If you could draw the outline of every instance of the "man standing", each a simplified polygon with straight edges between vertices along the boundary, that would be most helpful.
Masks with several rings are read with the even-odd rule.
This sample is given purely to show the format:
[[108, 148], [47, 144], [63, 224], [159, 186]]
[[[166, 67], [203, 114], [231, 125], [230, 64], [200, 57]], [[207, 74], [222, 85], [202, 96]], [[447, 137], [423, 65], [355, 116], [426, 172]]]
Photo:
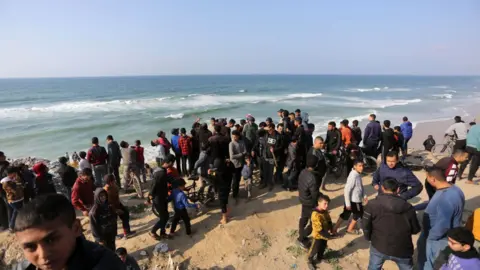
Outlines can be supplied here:
[[[123, 186], [126, 191], [132, 183], [136, 191], [139, 198], [143, 198], [143, 194], [141, 186], [140, 179], [139, 170], [137, 160], [137, 153], [134, 148], [130, 147], [128, 143], [123, 140], [120, 144], [122, 153], [123, 177]], [[133, 180], [132, 178], [133, 175]]]
[[312, 155], [316, 157], [318, 161], [317, 164], [316, 163], [312, 172], [315, 176], [317, 189], [325, 190], [325, 184], [323, 181], [323, 179], [326, 173], [327, 169], [326, 160], [323, 151], [322, 151], [324, 147], [324, 140], [321, 136], [317, 136], [314, 141], [313, 147], [308, 151], [307, 156], [307, 160]]
[[372, 113], [369, 117], [369, 122], [366, 127], [364, 133], [363, 141], [365, 149], [366, 154], [375, 158], [378, 156], [377, 151], [378, 145], [381, 139], [381, 133], [382, 133], [380, 124], [376, 121], [376, 115]]
[[274, 172], [275, 164], [277, 164], [281, 161], [279, 159], [281, 156], [283, 151], [283, 145], [280, 136], [275, 129], [275, 125], [271, 122], [267, 127], [267, 132], [265, 138], [266, 146], [264, 150], [264, 162], [263, 167], [264, 179], [265, 183], [269, 186], [269, 191], [273, 190], [274, 186]]
[[77, 178], [77, 173], [75, 169], [67, 164], [68, 161], [66, 157], [60, 157], [59, 159], [60, 167], [57, 171], [62, 181], [67, 190], [67, 194], [66, 194], [68, 199], [71, 200], [71, 194], [73, 185], [74, 185]]
[[249, 115], [247, 117], [247, 122], [244, 127], [242, 131], [242, 132], [245, 142], [247, 149], [247, 151], [251, 151], [256, 140], [257, 136], [258, 126], [255, 122], [255, 118], [253, 116]]
[[298, 187], [299, 194], [299, 198], [301, 205], [301, 215], [299, 221], [299, 236], [297, 242], [302, 248], [306, 249], [309, 245], [308, 240], [308, 236], [311, 234], [312, 230], [311, 226], [306, 227], [309, 220], [310, 220], [311, 216], [313, 210], [317, 205], [318, 198], [320, 194], [319, 189], [315, 175], [312, 173], [319, 162], [317, 156], [313, 155], [308, 155], [306, 163], [306, 168], [302, 170], [299, 176]]
[[467, 181], [466, 183], [470, 184], [474, 184], [473, 179], [480, 165], [480, 125], [473, 125], [468, 133], [467, 138], [467, 151], [471, 156], [472, 154], [470, 167], [468, 176]]
[[326, 145], [327, 151], [330, 156], [330, 162], [332, 167], [335, 168], [337, 155], [340, 149], [342, 142], [342, 137], [340, 132], [336, 127], [336, 123], [332, 121], [328, 123], [328, 129], [325, 144], [326, 142]]
[[362, 141], [362, 132], [358, 125], [359, 125], [359, 121], [357, 120], [353, 120], [352, 123], [352, 130], [353, 136], [354, 136], [358, 146], [360, 146], [360, 144]]
[[[308, 149], [307, 148], [307, 139], [305, 129], [302, 125], [302, 118], [300, 117], [296, 117], [294, 121], [294, 125], [295, 129], [294, 134], [297, 138], [297, 142], [298, 148], [299, 150], [306, 154]], [[306, 160], [306, 156], [305, 155], [304, 160]]]
[[444, 137], [451, 136], [455, 137], [456, 139], [455, 145], [453, 150], [460, 149], [464, 149], [465, 151], [466, 145], [467, 134], [468, 132], [467, 125], [463, 122], [460, 116], [455, 116], [454, 121], [456, 122], [448, 128], [445, 133]]
[[413, 174], [411, 170], [398, 165], [398, 156], [396, 152], [391, 151], [386, 154], [386, 163], [382, 163], [377, 171], [373, 174], [373, 178], [372, 185], [380, 194], [382, 191], [381, 187], [386, 179], [391, 178], [395, 179], [398, 183], [400, 189], [398, 193], [403, 199], [408, 200], [418, 195], [422, 190], [423, 186], [417, 177]]
[[99, 145], [99, 141], [97, 137], [92, 137], [92, 147], [88, 150], [87, 154], [87, 158], [88, 162], [92, 165], [95, 182], [95, 187], [103, 187], [103, 181], [104, 177], [107, 173], [107, 164], [108, 154], [105, 148]]
[[411, 236], [420, 232], [421, 228], [414, 209], [411, 205], [398, 195], [399, 187], [398, 183], [392, 178], [387, 178], [382, 184], [382, 193], [368, 203], [365, 208], [362, 223], [365, 239], [371, 242], [370, 251], [370, 256], [368, 270], [381, 270], [383, 265], [386, 260], [393, 260], [401, 270], [413, 269], [413, 257], [414, 248]]
[[114, 175], [118, 187], [121, 187], [119, 170], [121, 159], [122, 158], [120, 148], [117, 142], [115, 141], [114, 140], [112, 135], [108, 135], [106, 139], [107, 143], [108, 157], [108, 173]]
[[275, 169], [275, 176], [274, 178], [277, 183], [282, 183], [284, 182], [283, 177], [283, 173], [285, 166], [286, 160], [286, 156], [288, 149], [289, 143], [289, 139], [287, 135], [284, 130], [284, 124], [280, 122], [277, 126], [277, 132], [279, 136], [281, 143], [283, 151], [279, 151], [279, 156], [276, 156], [277, 160], [277, 163]]
[[440, 252], [448, 245], [447, 234], [447, 230], [457, 227], [462, 226], [462, 218], [465, 202], [465, 198], [461, 189], [447, 181], [443, 171], [439, 168], [434, 166], [426, 169], [427, 173], [427, 181], [437, 190], [430, 201], [424, 213], [423, 220], [423, 230], [417, 242], [418, 255], [417, 259], [419, 270], [432, 270], [434, 263]]
[[234, 167], [234, 170], [232, 182], [232, 195], [234, 199], [238, 202], [238, 197], [239, 187], [241, 179], [242, 174], [241, 173], [243, 168], [245, 156], [247, 152], [246, 153], [246, 148], [244, 142], [240, 138], [241, 135], [239, 131], [235, 130], [232, 133], [232, 140], [229, 144], [229, 157]]
[[[9, 221], [11, 213], [11, 208], [9, 207], [5, 191], [2, 189], [0, 189], [0, 231], [3, 230], [8, 229], [9, 225]], [[9, 167], [9, 163], [6, 159], [6, 157], [4, 153], [0, 151], [0, 179], [2, 179], [7, 176], [7, 168]]]
[[392, 128], [391, 127], [391, 123], [389, 120], [385, 120], [383, 126], [382, 139], [381, 137], [382, 145], [382, 162], [385, 163], [386, 161], [386, 156], [388, 152], [392, 151], [395, 146], [396, 142], [394, 132]]
[[403, 148], [402, 146], [404, 156], [407, 156], [408, 152], [408, 143], [411, 138], [412, 138], [413, 134], [413, 128], [412, 123], [408, 120], [407, 116], [403, 117], [403, 122], [400, 126], [404, 139]]

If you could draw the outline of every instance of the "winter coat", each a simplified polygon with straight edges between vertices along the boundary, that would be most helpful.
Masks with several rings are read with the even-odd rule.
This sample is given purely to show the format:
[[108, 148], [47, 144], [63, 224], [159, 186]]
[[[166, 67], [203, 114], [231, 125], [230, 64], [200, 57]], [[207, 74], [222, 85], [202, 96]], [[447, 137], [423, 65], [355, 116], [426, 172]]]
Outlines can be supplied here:
[[77, 178], [77, 174], [76, 169], [66, 164], [61, 164], [59, 170], [58, 168], [57, 172], [61, 178], [63, 184], [67, 187], [72, 188]]
[[382, 133], [381, 129], [381, 125], [375, 121], [370, 121], [367, 125], [364, 132], [363, 140], [364, 144], [369, 144], [369, 143], [373, 144], [378, 143], [381, 139], [381, 133]]
[[313, 173], [307, 169], [303, 169], [300, 174], [298, 178], [298, 185], [299, 199], [301, 204], [307, 206], [311, 206], [313, 210], [313, 208], [317, 206], [318, 199], [319, 195], [319, 187], [316, 181], [316, 179]]
[[115, 141], [111, 141], [111, 142], [107, 144], [108, 157], [108, 161], [109, 165], [114, 166], [118, 166], [120, 165], [121, 157], [122, 159], [120, 148], [117, 142]]
[[[423, 190], [423, 186], [419, 179], [414, 175], [410, 169], [402, 167], [398, 165], [391, 170], [386, 164], [382, 163], [380, 167], [373, 175], [373, 179], [372, 184], [373, 186], [377, 185], [381, 186], [386, 178], [390, 177], [396, 179], [400, 187], [399, 196], [407, 200], [408, 200], [418, 195]], [[381, 188], [379, 188], [379, 193], [381, 193]]]
[[108, 197], [107, 192], [101, 188], [97, 188], [95, 191], [94, 200], [94, 204], [89, 214], [90, 224], [91, 231], [93, 236], [97, 242], [102, 242], [103, 240], [110, 239], [116, 236], [117, 232], [117, 215], [114, 208], [108, 203], [108, 198], [104, 204], [100, 200], [100, 194], [104, 194]]
[[411, 122], [409, 121], [405, 122], [404, 122], [400, 125], [401, 131], [405, 139], [409, 139], [412, 138], [413, 134], [413, 127]]

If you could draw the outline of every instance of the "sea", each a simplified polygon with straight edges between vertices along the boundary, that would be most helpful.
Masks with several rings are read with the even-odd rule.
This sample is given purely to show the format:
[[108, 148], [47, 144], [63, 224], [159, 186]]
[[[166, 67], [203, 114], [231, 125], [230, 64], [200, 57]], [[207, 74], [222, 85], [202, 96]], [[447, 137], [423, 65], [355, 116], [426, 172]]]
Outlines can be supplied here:
[[152, 76], [130, 77], [64, 78], [0, 79], [0, 149], [9, 157], [16, 158], [32, 156], [54, 159], [65, 154], [88, 149], [93, 136], [98, 137], [104, 146], [106, 135], [113, 135], [118, 142], [123, 140], [133, 144], [138, 138], [146, 147], [147, 159], [153, 159], [154, 150], [149, 146], [159, 130], [163, 130], [170, 136], [171, 129], [185, 127], [188, 131], [196, 117], [207, 123], [211, 117], [240, 120], [250, 113], [260, 122], [270, 117], [277, 121], [277, 110], [282, 109], [293, 111], [298, 108], [309, 114], [309, 122], [316, 125], [315, 135], [325, 134], [328, 121], [339, 121], [343, 119], [365, 121], [370, 113], [377, 114], [379, 120], [389, 119], [395, 125], [400, 123], [403, 116], [408, 116], [413, 123], [451, 119], [456, 115], [470, 117], [468, 109], [480, 103], [480, 77], [404, 76], [293, 75], [208, 75], [202, 76]]

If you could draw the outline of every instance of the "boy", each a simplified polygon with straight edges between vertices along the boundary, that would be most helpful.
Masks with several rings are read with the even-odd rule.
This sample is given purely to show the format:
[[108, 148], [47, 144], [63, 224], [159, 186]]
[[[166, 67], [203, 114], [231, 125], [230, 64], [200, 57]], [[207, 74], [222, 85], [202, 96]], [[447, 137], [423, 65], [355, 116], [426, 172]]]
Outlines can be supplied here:
[[182, 219], [185, 225], [186, 233], [187, 235], [191, 235], [191, 229], [190, 218], [186, 208], [194, 208], [199, 209], [201, 205], [192, 204], [188, 202], [187, 197], [184, 192], [186, 183], [184, 179], [178, 179], [176, 183], [178, 187], [174, 189], [169, 197], [169, 201], [173, 199], [174, 205], [174, 209], [175, 213], [173, 218], [170, 233], [171, 236], [175, 232], [178, 222]]
[[358, 234], [358, 230], [354, 230], [358, 220], [362, 218], [363, 214], [363, 210], [362, 199], [366, 204], [367, 198], [364, 192], [362, 181], [362, 174], [364, 167], [364, 163], [360, 160], [355, 160], [353, 168], [348, 177], [344, 190], [344, 195], [345, 203], [343, 212], [340, 216], [333, 230], [332, 230], [335, 234], [343, 221], [347, 221], [353, 213], [353, 218], [347, 228], [346, 233], [349, 234]]
[[105, 247], [115, 252], [115, 240], [117, 233], [117, 215], [114, 208], [108, 203], [108, 196], [106, 191], [101, 188], [97, 188], [95, 192], [95, 202], [89, 214], [91, 232], [96, 242]]
[[440, 253], [435, 262], [434, 269], [446, 270], [469, 269], [480, 269], [480, 259], [478, 253], [473, 246], [475, 240], [472, 232], [465, 228], [461, 227], [457, 227], [449, 230], [447, 234], [448, 238], [448, 246]]
[[245, 158], [245, 163], [243, 166], [241, 173], [243, 177], [245, 184], [245, 189], [247, 193], [247, 199], [251, 199], [252, 180], [253, 170], [253, 163], [251, 162], [251, 158], [248, 154]]
[[36, 269], [47, 270], [76, 269], [109, 270], [126, 269], [125, 266], [117, 256], [112, 252], [96, 244], [86, 240], [83, 236], [80, 221], [76, 219], [75, 210], [65, 196], [58, 194], [48, 194], [36, 198], [22, 208], [19, 212], [15, 226], [15, 232], [17, 240], [23, 250], [26, 260], [16, 266], [15, 270], [32, 270]]
[[82, 171], [86, 168], [87, 168], [91, 169], [91, 165], [86, 158], [87, 154], [86, 152], [82, 151], [79, 154], [79, 155], [81, 159], [79, 163], [79, 170]]
[[317, 256], [317, 262], [320, 263], [322, 259], [327, 246], [327, 240], [328, 240], [333, 238], [332, 231], [332, 224], [330, 216], [328, 212], [328, 205], [331, 199], [327, 196], [323, 194], [319, 196], [318, 202], [318, 206], [314, 210], [311, 217], [312, 227], [312, 236], [313, 240], [310, 248], [308, 254], [307, 261], [309, 270], [316, 270], [315, 264], [314, 257]]
[[428, 137], [423, 143], [424, 146], [426, 151], [430, 151], [430, 153], [433, 147], [436, 143], [436, 141], [434, 140], [432, 135], [428, 135]]
[[138, 264], [135, 259], [131, 256], [127, 254], [127, 250], [125, 248], [121, 247], [116, 250], [117, 257], [118, 256], [125, 265], [126, 269], [129, 270], [140, 270], [140, 268]]
[[129, 214], [128, 210], [121, 202], [119, 196], [119, 189], [116, 183], [114, 174], [109, 174], [105, 176], [104, 182], [107, 184], [103, 187], [107, 193], [108, 201], [115, 211], [122, 222], [123, 231], [123, 235], [120, 235], [120, 239], [122, 237], [126, 239], [136, 233], [130, 229], [129, 218]]
[[136, 160], [138, 169], [139, 167], [139, 172], [142, 176], [142, 179], [143, 183], [146, 183], [146, 175], [145, 164], [144, 149], [141, 145], [141, 141], [140, 140], [136, 140], [135, 143], [135, 148], [134, 148], [137, 155], [137, 159]]
[[188, 159], [192, 153], [192, 138], [190, 137], [186, 134], [186, 129], [181, 127], [180, 132], [180, 136], [178, 140], [178, 144], [180, 149], [181, 155], [181, 170], [179, 169], [183, 174], [183, 176], [185, 176], [189, 177], [189, 169], [192, 170], [190, 169], [192, 168], [187, 168]]
[[402, 133], [400, 126], [395, 126], [394, 128], [394, 132], [395, 144], [393, 148], [393, 150], [397, 152], [399, 154], [401, 149], [403, 159], [406, 157], [407, 149], [405, 149], [406, 144], [405, 143], [405, 139], [403, 134]]
[[19, 210], [23, 207], [24, 201], [24, 190], [23, 184], [18, 174], [18, 169], [14, 167], [7, 167], [7, 177], [3, 178], [0, 182], [4, 191], [5, 191], [8, 204], [12, 211], [10, 217], [9, 224], [9, 228], [11, 232], [13, 232], [17, 215]]

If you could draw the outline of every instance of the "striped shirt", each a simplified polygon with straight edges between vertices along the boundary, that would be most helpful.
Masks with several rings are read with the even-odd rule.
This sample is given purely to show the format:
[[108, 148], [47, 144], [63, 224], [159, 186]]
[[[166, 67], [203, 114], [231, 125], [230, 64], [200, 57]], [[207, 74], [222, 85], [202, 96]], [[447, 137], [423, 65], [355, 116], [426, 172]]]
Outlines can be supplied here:
[[446, 157], [441, 159], [434, 165], [437, 167], [443, 170], [444, 171], [447, 182], [454, 184], [455, 184], [456, 179], [458, 174], [459, 166], [458, 162], [452, 157]]

